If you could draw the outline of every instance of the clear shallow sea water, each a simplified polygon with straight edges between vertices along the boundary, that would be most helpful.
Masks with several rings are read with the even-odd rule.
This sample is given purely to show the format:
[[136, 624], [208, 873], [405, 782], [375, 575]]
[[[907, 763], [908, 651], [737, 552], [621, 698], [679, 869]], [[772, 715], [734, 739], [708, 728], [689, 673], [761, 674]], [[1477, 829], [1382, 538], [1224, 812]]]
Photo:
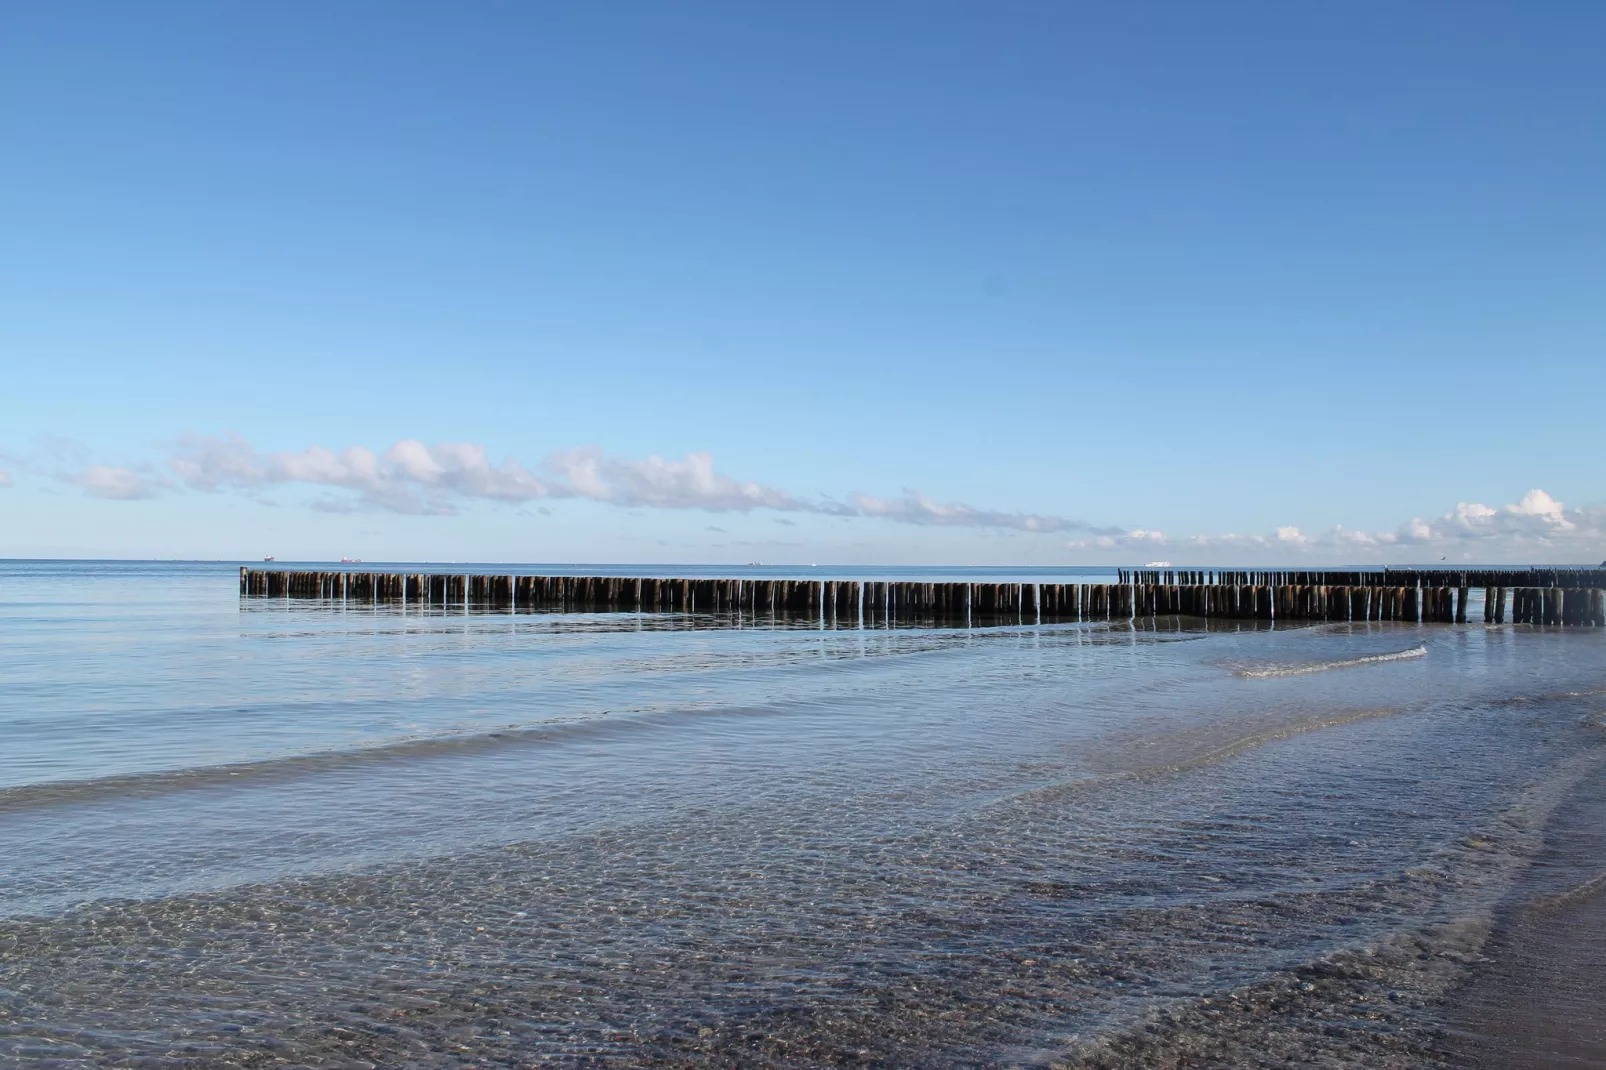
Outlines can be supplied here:
[[[1606, 703], [1606, 635], [1512, 626], [1364, 624], [1268, 628], [1167, 618], [1130, 624], [871, 630], [678, 617], [436, 613], [239, 599], [232, 565], [0, 564], [0, 1061], [63, 1066], [358, 1065], [1162, 1065], [1167, 1058], [1274, 1066], [1281, 1043], [1339, 1064], [1455, 1065], [1442, 1040], [1446, 1005], [1475, 972], [1489, 933], [1546, 856], [1551, 817], [1599, 784]], [[1591, 880], [1586, 857], [1562, 882], [1563, 893]], [[985, 571], [985, 579], [1102, 579]]]

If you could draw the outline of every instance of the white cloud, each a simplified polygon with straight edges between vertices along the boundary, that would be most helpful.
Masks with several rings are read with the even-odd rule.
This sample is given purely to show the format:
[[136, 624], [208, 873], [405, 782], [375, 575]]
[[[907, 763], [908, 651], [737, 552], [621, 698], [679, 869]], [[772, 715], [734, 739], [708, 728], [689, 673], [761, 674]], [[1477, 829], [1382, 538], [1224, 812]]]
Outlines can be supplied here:
[[1403, 526], [1395, 538], [1402, 542], [1420, 543], [1431, 541], [1434, 535], [1432, 527], [1418, 518], [1414, 518]]
[[1277, 544], [1277, 539], [1260, 536], [1247, 536], [1235, 534], [1213, 535], [1193, 535], [1175, 538], [1158, 531], [1135, 529], [1131, 531], [1100, 535], [1096, 537], [1067, 541], [1065, 547], [1076, 550], [1125, 550], [1137, 552], [1151, 551], [1166, 547], [1181, 547], [1211, 552], [1223, 549], [1266, 549]]
[[1370, 532], [1338, 526], [1324, 533], [1312, 535], [1293, 525], [1277, 526], [1270, 535], [1196, 535], [1177, 540], [1143, 529], [1065, 543], [1072, 550], [1138, 551], [1159, 546], [1183, 547], [1221, 559], [1222, 555], [1268, 563], [1294, 556], [1331, 562], [1377, 560], [1387, 556], [1395, 558], [1460, 555], [1463, 559], [1592, 562], [1606, 555], [1606, 507], [1570, 509], [1539, 488], [1528, 492], [1517, 503], [1497, 508], [1478, 503], [1461, 503], [1434, 521], [1412, 518], [1393, 531]]
[[169, 460], [172, 470], [186, 485], [204, 491], [213, 492], [229, 487], [250, 489], [265, 485], [269, 481], [262, 459], [250, 445], [236, 435], [221, 439], [209, 437], [189, 436], [180, 441], [177, 450]]
[[[1566, 519], [1563, 505], [1541, 489], [1530, 490], [1516, 505], [1506, 507], [1507, 511], [1515, 515], [1541, 517], [1552, 523], [1567, 527], [1571, 523]], [[1479, 505], [1460, 507], [1469, 511], [1476, 510], [1479, 517], [1489, 517], [1498, 515], [1498, 511]]]
[[737, 480], [716, 470], [710, 452], [690, 452], [681, 460], [668, 460], [655, 455], [639, 460], [608, 456], [598, 447], [585, 447], [554, 452], [542, 466], [562, 479], [567, 494], [623, 506], [673, 509], [688, 508], [719, 512], [762, 508], [781, 511], [836, 512], [828, 503], [806, 502], [781, 489], [754, 482]]
[[[190, 437], [181, 442], [170, 463], [182, 482], [197, 490], [254, 489], [271, 484], [300, 483], [351, 490], [361, 505], [406, 513], [452, 512], [456, 500], [481, 500], [514, 503], [546, 498], [583, 498], [630, 507], [740, 511], [763, 508], [787, 511], [820, 511], [826, 508], [758, 483], [740, 481], [716, 470], [710, 453], [689, 453], [680, 461], [654, 456], [641, 460], [613, 457], [592, 446], [553, 453], [541, 466], [555, 478], [539, 479], [513, 459], [493, 465], [483, 446], [471, 443], [444, 443], [431, 447], [415, 440], [399, 440], [381, 456], [360, 446], [336, 453], [316, 445], [300, 451], [261, 454], [241, 438]], [[332, 499], [321, 504], [324, 509], [336, 507]]]
[[414, 440], [404, 440], [397, 443], [387, 452], [385, 459], [393, 470], [427, 487], [443, 489], [468, 497], [512, 502], [544, 497], [552, 493], [553, 489], [533, 477], [515, 461], [510, 459], [497, 466], [491, 463], [483, 446], [469, 443], [449, 443], [437, 445], [433, 450]]
[[[844, 500], [800, 496], [772, 485], [736, 478], [718, 469], [710, 452], [692, 451], [677, 459], [652, 455], [642, 459], [613, 456], [594, 446], [551, 453], [532, 471], [510, 458], [494, 464], [481, 444], [399, 441], [380, 454], [358, 445], [335, 452], [318, 445], [295, 451], [261, 452], [239, 437], [195, 437], [179, 441], [167, 463], [180, 485], [203, 492], [241, 491], [258, 500], [266, 487], [299, 484], [324, 491], [308, 505], [323, 513], [375, 510], [415, 514], [451, 514], [467, 502], [526, 504], [537, 500], [584, 499], [632, 509], [695, 510], [714, 513], [777, 512], [776, 523], [794, 524], [784, 513], [878, 519], [906, 525], [1081, 536], [1061, 544], [1069, 550], [1150, 558], [1169, 548], [1191, 551], [1197, 559], [1273, 562], [1277, 560], [1366, 561], [1428, 559], [1430, 555], [1488, 560], [1593, 561], [1606, 555], [1606, 507], [1570, 508], [1537, 487], [1502, 508], [1464, 501], [1437, 519], [1412, 518], [1391, 531], [1367, 531], [1339, 526], [1318, 534], [1289, 523], [1264, 534], [1171, 535], [1152, 529], [1094, 527], [1086, 521], [1052, 514], [990, 510], [961, 503], [944, 503], [911, 489], [889, 499], [856, 492]], [[176, 484], [144, 469], [98, 466], [55, 474], [93, 496], [128, 500], [152, 497]], [[10, 475], [0, 470], [0, 486], [10, 485]]]
[[0, 469], [0, 488], [8, 488], [13, 486], [13, 479], [9, 472], [4, 469]]
[[1394, 542], [1394, 537], [1390, 535], [1376, 535], [1362, 531], [1347, 529], [1340, 525], [1333, 528], [1327, 537], [1336, 545], [1360, 548], [1376, 547]]
[[433, 514], [454, 512], [454, 497], [519, 502], [547, 496], [553, 491], [512, 460], [494, 466], [481, 445], [448, 442], [431, 448], [410, 439], [397, 442], [382, 457], [363, 447], [351, 447], [336, 453], [317, 445], [298, 451], [263, 454], [235, 435], [224, 439], [195, 436], [182, 440], [169, 462], [176, 475], [189, 487], [210, 493], [228, 489], [254, 490], [268, 485], [298, 483], [345, 489], [356, 493], [356, 502], [326, 497], [313, 504], [321, 511], [346, 511], [359, 505], [402, 513]]
[[174, 474], [189, 488], [212, 493], [230, 489], [254, 492], [274, 484], [301, 484], [350, 491], [352, 496], [325, 495], [311, 505], [324, 512], [371, 508], [415, 514], [452, 513], [462, 501], [479, 500], [515, 503], [544, 498], [580, 498], [635, 509], [690, 509], [708, 512], [748, 512], [756, 509], [844, 517], [870, 517], [917, 525], [1004, 529], [1045, 533], [1089, 528], [1085, 522], [1058, 516], [990, 511], [962, 504], [941, 504], [912, 490], [893, 500], [858, 494], [845, 503], [825, 498], [804, 498], [770, 485], [736, 478], [718, 470], [710, 453], [696, 450], [677, 460], [654, 455], [639, 459], [611, 456], [596, 446], [555, 451], [539, 465], [546, 478], [537, 478], [512, 459], [492, 465], [483, 446], [461, 442], [429, 446], [414, 440], [400, 440], [381, 455], [359, 446], [336, 452], [317, 446], [291, 452], [261, 453], [241, 438], [194, 437], [182, 439], [169, 461]]
[[1472, 503], [1459, 503], [1450, 515], [1461, 521], [1476, 522], [1497, 515], [1498, 511], [1482, 504]]
[[152, 498], [171, 485], [167, 480], [142, 474], [131, 469], [99, 465], [94, 465], [80, 472], [68, 474], [64, 477], [66, 481], [82, 487], [87, 495], [101, 498], [121, 500], [139, 500]]
[[1401, 540], [1447, 546], [1498, 544], [1512, 549], [1527, 548], [1546, 550], [1572, 546], [1599, 548], [1599, 544], [1606, 539], [1606, 508], [1570, 509], [1543, 490], [1535, 488], [1526, 493], [1517, 503], [1497, 508], [1478, 503], [1461, 503], [1438, 520], [1426, 522], [1417, 517], [1401, 528]]
[[1083, 521], [1058, 516], [983, 510], [965, 504], [943, 504], [915, 491], [906, 489], [902, 498], [882, 499], [863, 494], [853, 494], [851, 513], [923, 526], [951, 526], [1005, 529], [1044, 533], [1090, 529], [1090, 525]]

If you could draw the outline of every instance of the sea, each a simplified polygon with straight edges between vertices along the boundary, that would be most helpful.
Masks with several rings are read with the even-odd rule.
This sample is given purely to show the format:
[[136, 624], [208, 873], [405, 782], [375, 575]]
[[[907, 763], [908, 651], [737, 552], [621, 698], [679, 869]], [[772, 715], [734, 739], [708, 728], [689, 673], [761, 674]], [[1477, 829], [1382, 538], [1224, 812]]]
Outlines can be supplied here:
[[[1022, 1067], [1606, 1065], [1606, 990], [1606, 632], [1487, 624], [1207, 622], [1191, 618], [939, 628], [684, 614], [535, 613], [239, 597], [237, 563], [24, 562], [0, 562], [0, 1065], [33, 1067], [1014, 1066]], [[443, 571], [1034, 582], [1107, 582], [1096, 569], [817, 569], [457, 565]]]

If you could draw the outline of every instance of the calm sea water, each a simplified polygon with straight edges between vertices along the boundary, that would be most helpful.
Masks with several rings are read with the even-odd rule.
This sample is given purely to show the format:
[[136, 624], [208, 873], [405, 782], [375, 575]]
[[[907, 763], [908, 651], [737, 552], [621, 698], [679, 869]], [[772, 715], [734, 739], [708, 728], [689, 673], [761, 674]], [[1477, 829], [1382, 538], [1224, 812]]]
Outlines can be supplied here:
[[[1279, 1043], [1385, 1061], [1399, 1042], [1430, 1062], [1442, 1003], [1544, 843], [1551, 812], [1601, 776], [1606, 635], [1520, 626], [1363, 624], [1276, 628], [1179, 620], [997, 628], [868, 630], [685, 617], [437, 613], [238, 599], [234, 566], [0, 563], [0, 1059], [43, 1065], [472, 1065], [698, 1063], [761, 1065], [1146, 1065], [1195, 1043], [1272, 1059]], [[982, 570], [982, 579], [1097, 581], [1102, 575]]]

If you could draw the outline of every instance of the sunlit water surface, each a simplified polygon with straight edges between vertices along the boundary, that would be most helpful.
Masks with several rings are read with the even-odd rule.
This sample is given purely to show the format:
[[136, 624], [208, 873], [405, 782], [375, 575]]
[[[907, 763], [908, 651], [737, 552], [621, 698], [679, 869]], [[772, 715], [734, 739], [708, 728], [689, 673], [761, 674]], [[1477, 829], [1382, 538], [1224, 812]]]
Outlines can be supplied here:
[[997, 1064], [1113, 1059], [1104, 1046], [1167, 1013], [1413, 933], [1453, 944], [1487, 918], [1541, 844], [1549, 810], [1599, 768], [1606, 646], [1600, 633], [1509, 626], [1368, 624], [1270, 628], [1178, 621], [959, 629], [875, 629], [675, 617], [466, 614], [240, 599], [227, 566], [0, 564], [0, 1057], [51, 1065], [419, 1065], [639, 1062]]

